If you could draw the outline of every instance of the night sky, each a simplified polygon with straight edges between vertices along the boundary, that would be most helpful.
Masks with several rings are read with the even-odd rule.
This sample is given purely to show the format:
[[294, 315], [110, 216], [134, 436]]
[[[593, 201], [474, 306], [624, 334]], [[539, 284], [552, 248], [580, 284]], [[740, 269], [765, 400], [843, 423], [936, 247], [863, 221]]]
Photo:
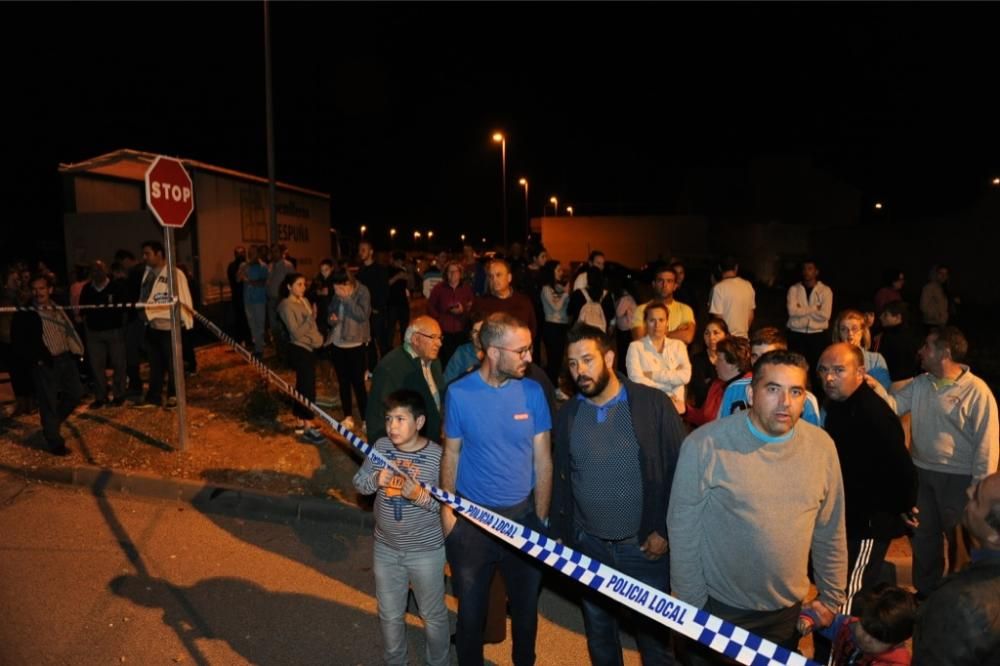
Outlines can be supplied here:
[[[365, 222], [377, 237], [390, 227], [435, 229], [440, 238], [483, 227], [499, 239], [500, 156], [489, 136], [498, 128], [508, 135], [511, 221], [524, 219], [518, 176], [529, 178], [532, 216], [553, 193], [582, 213], [702, 213], [729, 196], [725, 187], [694, 205], [682, 195], [693, 173], [742, 173], [756, 157], [798, 156], [860, 191], [865, 200], [891, 203], [896, 218], [962, 215], [1000, 174], [1000, 106], [997, 90], [994, 11], [985, 4], [608, 4], [276, 4], [271, 5], [277, 174], [280, 180], [331, 193], [333, 225], [350, 234]], [[0, 260], [37, 251], [38, 229], [57, 239], [63, 205], [57, 165], [125, 148], [176, 155], [266, 176], [263, 9], [260, 3], [3, 5], [7, 36], [0, 47], [5, 75], [4, 189], [8, 205], [0, 237]]]

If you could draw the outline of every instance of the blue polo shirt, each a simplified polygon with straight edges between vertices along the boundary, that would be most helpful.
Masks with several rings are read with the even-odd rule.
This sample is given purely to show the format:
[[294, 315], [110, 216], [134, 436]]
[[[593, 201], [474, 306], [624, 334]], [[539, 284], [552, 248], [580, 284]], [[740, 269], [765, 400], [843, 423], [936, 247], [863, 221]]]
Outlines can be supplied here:
[[530, 495], [535, 483], [533, 460], [533, 437], [551, 429], [551, 417], [542, 387], [531, 379], [511, 380], [501, 387], [493, 387], [486, 383], [476, 370], [450, 384], [445, 399], [445, 434], [447, 438], [462, 440], [456, 483], [457, 493], [471, 500], [492, 507], [510, 507], [523, 501]]

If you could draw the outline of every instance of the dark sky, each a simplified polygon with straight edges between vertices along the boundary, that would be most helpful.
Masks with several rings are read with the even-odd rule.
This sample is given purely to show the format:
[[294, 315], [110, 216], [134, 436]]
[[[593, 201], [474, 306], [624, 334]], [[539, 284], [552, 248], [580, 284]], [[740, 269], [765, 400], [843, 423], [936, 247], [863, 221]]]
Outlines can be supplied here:
[[[433, 228], [446, 235], [477, 228], [499, 235], [500, 159], [490, 134], [500, 128], [509, 135], [510, 218], [524, 219], [517, 177], [530, 179], [533, 216], [552, 193], [584, 212], [674, 212], [689, 174], [743, 170], [756, 156], [801, 155], [872, 200], [887, 199], [901, 215], [955, 215], [975, 202], [1000, 166], [1000, 110], [996, 90], [995, 12], [987, 4], [596, 4], [276, 4], [271, 5], [278, 179], [331, 193], [334, 227]], [[266, 176], [263, 11], [260, 3], [4, 5], [6, 38], [0, 48], [5, 75], [4, 180], [8, 211], [0, 236], [5, 256], [43, 229], [59, 229], [62, 193], [56, 165], [126, 148], [177, 155]]]

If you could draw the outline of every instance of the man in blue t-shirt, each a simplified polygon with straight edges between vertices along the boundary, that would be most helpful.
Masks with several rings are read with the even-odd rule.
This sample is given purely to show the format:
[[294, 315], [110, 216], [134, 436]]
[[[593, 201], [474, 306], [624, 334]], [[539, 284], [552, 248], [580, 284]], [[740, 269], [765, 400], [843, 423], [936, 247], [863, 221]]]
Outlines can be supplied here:
[[[440, 486], [538, 531], [548, 523], [552, 483], [552, 464], [550, 440], [551, 416], [541, 385], [524, 377], [532, 358], [531, 332], [524, 323], [500, 311], [486, 318], [479, 333], [484, 355], [481, 367], [450, 385], [445, 402], [445, 445]], [[453, 584], [459, 601], [456, 646], [459, 664], [483, 664], [483, 630], [487, 611], [490, 580], [497, 567], [507, 584], [513, 643], [513, 664], [534, 664], [537, 627], [537, 602], [543, 570], [537, 562], [465, 520], [458, 520], [450, 510], [442, 511], [448, 561], [451, 565]]]

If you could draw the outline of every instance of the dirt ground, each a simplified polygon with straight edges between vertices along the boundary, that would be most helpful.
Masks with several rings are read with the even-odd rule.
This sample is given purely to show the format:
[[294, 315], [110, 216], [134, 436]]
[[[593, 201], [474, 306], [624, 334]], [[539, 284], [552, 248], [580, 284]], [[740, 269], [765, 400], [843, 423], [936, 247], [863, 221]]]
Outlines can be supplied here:
[[[46, 452], [38, 415], [0, 418], [0, 465], [15, 468], [55, 467], [81, 464], [231, 485], [279, 493], [333, 497], [348, 503], [360, 502], [350, 480], [360, 464], [361, 456], [330, 428], [323, 429], [329, 441], [319, 446], [302, 442], [293, 432], [295, 421], [289, 403], [273, 389], [269, 395], [278, 402], [277, 419], [267, 419], [248, 412], [249, 395], [264, 384], [259, 375], [238, 355], [219, 343], [197, 348], [198, 373], [187, 378], [188, 445], [185, 451], [178, 450], [177, 414], [175, 409], [140, 410], [129, 406], [88, 409], [93, 397], [88, 395], [62, 428], [72, 454], [60, 459]], [[318, 367], [317, 395], [320, 400], [337, 394], [330, 364], [322, 361]], [[265, 357], [265, 362], [294, 385], [294, 372], [276, 364], [273, 357]], [[340, 409], [330, 410], [331, 417], [341, 419]], [[359, 428], [362, 420], [356, 413], [354, 418]], [[11, 412], [11, 405], [6, 405], [3, 414]]]

